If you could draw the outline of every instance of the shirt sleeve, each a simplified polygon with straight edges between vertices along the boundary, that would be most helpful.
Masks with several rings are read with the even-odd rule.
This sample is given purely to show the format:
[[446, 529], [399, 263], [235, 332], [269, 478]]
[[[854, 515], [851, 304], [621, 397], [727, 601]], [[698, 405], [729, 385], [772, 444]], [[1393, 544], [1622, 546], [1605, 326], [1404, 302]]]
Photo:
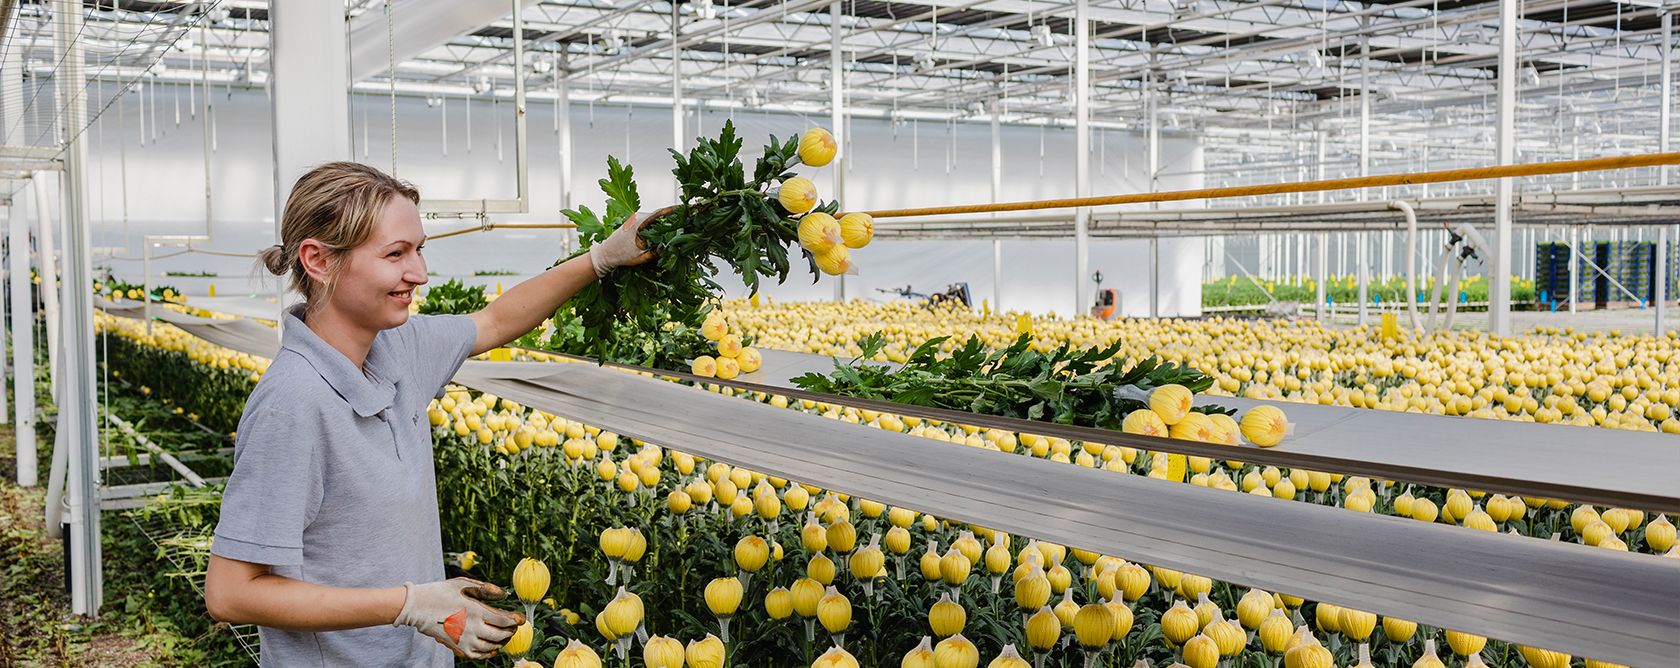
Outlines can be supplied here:
[[290, 566], [303, 564], [303, 534], [317, 514], [324, 495], [322, 461], [318, 451], [321, 434], [302, 419], [272, 408], [261, 408], [240, 423], [234, 468], [225, 489], [211, 553], [224, 558], [273, 566]]
[[470, 354], [477, 341], [477, 326], [467, 315], [413, 315], [399, 330], [403, 330], [400, 339], [404, 357], [410, 364], [410, 373], [426, 394], [440, 399], [444, 388]]

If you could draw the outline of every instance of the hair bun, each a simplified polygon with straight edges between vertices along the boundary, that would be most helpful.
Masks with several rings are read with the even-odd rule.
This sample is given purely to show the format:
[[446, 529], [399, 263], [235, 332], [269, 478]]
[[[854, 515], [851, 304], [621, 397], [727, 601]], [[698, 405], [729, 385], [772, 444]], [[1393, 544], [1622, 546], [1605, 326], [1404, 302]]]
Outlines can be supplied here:
[[259, 252], [258, 257], [268, 272], [278, 276], [282, 276], [288, 273], [290, 259], [283, 246], [278, 243]]

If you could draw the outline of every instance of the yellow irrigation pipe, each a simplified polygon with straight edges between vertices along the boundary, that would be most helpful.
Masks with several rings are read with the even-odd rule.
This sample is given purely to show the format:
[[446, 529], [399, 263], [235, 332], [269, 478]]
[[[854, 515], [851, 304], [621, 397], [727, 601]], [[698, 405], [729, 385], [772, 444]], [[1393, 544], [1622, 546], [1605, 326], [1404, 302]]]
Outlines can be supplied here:
[[902, 209], [865, 212], [875, 218], [886, 218], [1104, 206], [1139, 203], [1237, 197], [1337, 190], [1373, 187], [1544, 175], [1680, 164], [1680, 152], [1466, 169], [1278, 184], [1190, 190], [1020, 202]]
[[477, 231], [489, 231], [495, 229], [570, 229], [575, 228], [576, 224], [568, 223], [545, 224], [539, 223], [487, 223], [482, 225], [429, 236], [427, 240], [435, 240]]

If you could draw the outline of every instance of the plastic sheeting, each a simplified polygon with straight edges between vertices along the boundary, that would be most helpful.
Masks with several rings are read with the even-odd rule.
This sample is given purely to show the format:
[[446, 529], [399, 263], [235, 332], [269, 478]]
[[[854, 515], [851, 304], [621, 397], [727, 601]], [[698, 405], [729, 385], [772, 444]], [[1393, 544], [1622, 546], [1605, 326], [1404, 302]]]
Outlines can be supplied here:
[[[279, 337], [276, 329], [245, 318], [225, 319], [205, 318], [186, 314], [159, 306], [152, 309], [152, 316], [156, 319], [176, 326], [193, 335], [220, 346], [255, 356], [271, 359], [279, 352]], [[141, 320], [145, 320], [145, 311], [143, 303], [126, 300], [95, 300], [95, 305], [111, 315]]]
[[[1371, 477], [1447, 487], [1455, 487], [1680, 514], [1680, 486], [1674, 477], [1680, 469], [1680, 450], [1673, 435], [1609, 430], [1588, 431], [1548, 425], [1202, 395], [1195, 403], [1245, 410], [1267, 402], [1281, 407], [1294, 425], [1294, 433], [1276, 447], [1230, 446], [1151, 437], [1113, 431], [821, 394], [794, 389], [790, 379], [808, 372], [827, 374], [833, 370], [834, 357], [763, 349], [760, 370], [726, 381], [661, 371], [666, 375], [905, 415], [1109, 445]], [[1592, 437], [1591, 457], [1583, 457], [1582, 437]]]
[[1680, 561], [1261, 497], [1040, 460], [863, 427], [721, 395], [593, 364], [467, 363], [455, 379], [464, 385], [634, 438], [759, 471], [961, 521], [1232, 582], [1635, 667], [1669, 666], [1680, 653]]

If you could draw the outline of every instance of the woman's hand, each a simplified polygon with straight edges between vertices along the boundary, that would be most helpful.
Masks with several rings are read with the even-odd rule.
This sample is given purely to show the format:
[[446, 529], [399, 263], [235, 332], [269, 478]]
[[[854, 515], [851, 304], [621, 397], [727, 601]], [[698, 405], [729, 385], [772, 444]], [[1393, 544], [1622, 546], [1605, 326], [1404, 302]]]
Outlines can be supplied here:
[[494, 585], [465, 578], [456, 578], [444, 581], [421, 584], [404, 583], [407, 593], [404, 604], [392, 626], [410, 626], [446, 646], [460, 658], [490, 659], [526, 620], [522, 613], [502, 611], [485, 605], [479, 601], [506, 599], [506, 592]]
[[592, 247], [589, 252], [591, 263], [598, 279], [620, 266], [632, 266], [643, 263], [653, 258], [655, 254], [646, 250], [646, 244], [639, 236], [640, 231], [644, 229], [648, 223], [672, 212], [676, 207], [670, 206], [648, 215], [638, 213], [633, 215], [605, 241]]

